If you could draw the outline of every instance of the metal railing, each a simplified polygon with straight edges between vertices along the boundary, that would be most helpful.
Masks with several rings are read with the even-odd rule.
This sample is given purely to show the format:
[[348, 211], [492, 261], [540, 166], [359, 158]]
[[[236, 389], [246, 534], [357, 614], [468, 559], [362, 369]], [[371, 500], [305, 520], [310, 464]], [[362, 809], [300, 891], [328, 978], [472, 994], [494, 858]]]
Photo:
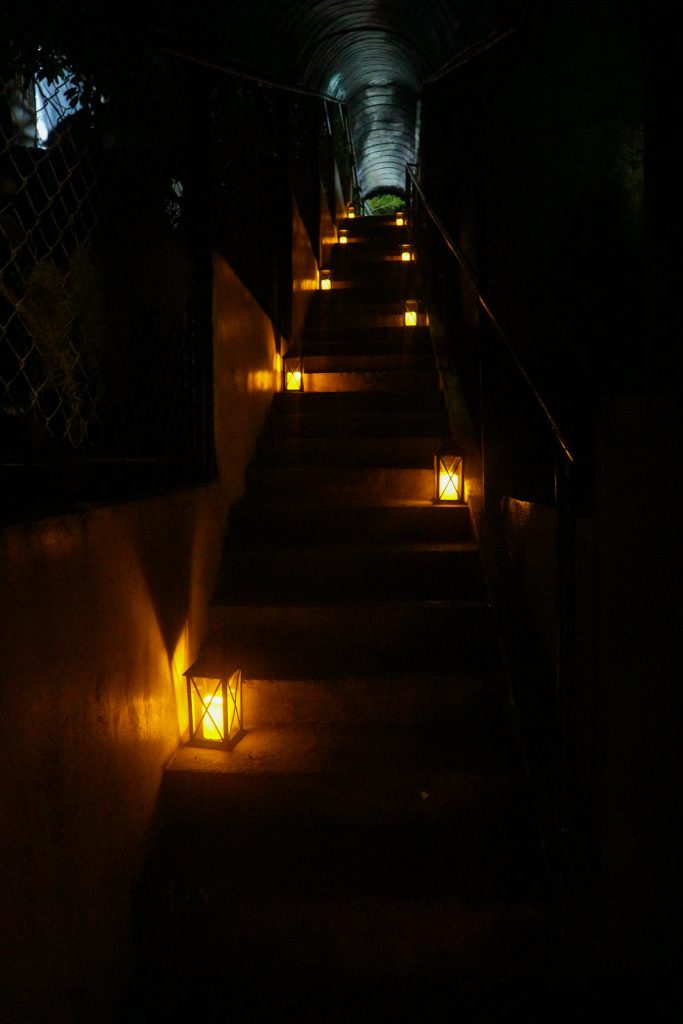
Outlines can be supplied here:
[[89, 500], [125, 497], [135, 492], [208, 474], [207, 337], [199, 325], [196, 307], [198, 283], [208, 272], [187, 224], [192, 197], [186, 185], [170, 171], [164, 181], [155, 176], [143, 152], [122, 145], [104, 146], [89, 112], [69, 104], [64, 83], [13, 79], [0, 82], [0, 469], [4, 478], [2, 515], [22, 518]]
[[[514, 468], [500, 474], [499, 450], [510, 450], [499, 437], [517, 428], [525, 439], [537, 443], [542, 454], [529, 460], [542, 478], [539, 488], [530, 483], [528, 471], [522, 474], [522, 487], [534, 495], [539, 493], [555, 506], [555, 618], [554, 659], [555, 686], [552, 730], [554, 737], [554, 804], [555, 824], [561, 833], [571, 826], [573, 775], [571, 744], [571, 725], [575, 664], [575, 595], [576, 561], [575, 477], [576, 455], [546, 401], [517, 353], [492, 304], [481, 288], [477, 271], [435, 212], [417, 178], [414, 165], [408, 165], [406, 183], [413, 243], [419, 254], [423, 277], [429, 274], [429, 250], [439, 241], [458, 267], [460, 278], [459, 286], [469, 288], [479, 311], [479, 324], [475, 327], [478, 370], [469, 377], [478, 394], [470, 397], [478, 427], [482, 472], [483, 514], [487, 528], [479, 534], [497, 534], [500, 545], [499, 501], [507, 484], [515, 487]], [[511, 391], [517, 396], [518, 404], [530, 403], [532, 409], [520, 413], [510, 399]], [[544, 469], [548, 462], [552, 464], [551, 487]], [[525, 419], [533, 424], [533, 429], [519, 427]], [[501, 374], [500, 364], [504, 359], [509, 369]], [[517, 388], [509, 384], [511, 377], [516, 377]], [[497, 399], [503, 407], [502, 413], [495, 408]], [[490, 419], [497, 421], [495, 427], [491, 427]], [[426, 229], [432, 225], [431, 237]]]

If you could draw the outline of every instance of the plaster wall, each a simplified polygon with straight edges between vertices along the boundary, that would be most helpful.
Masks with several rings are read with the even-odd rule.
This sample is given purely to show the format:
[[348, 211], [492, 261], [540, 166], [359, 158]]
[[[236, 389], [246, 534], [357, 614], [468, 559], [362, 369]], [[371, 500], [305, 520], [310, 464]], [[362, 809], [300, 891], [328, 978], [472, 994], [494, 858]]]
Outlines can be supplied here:
[[215, 428], [219, 479], [205, 487], [5, 528], [0, 535], [0, 648], [2, 655], [0, 764], [0, 1019], [26, 1022], [115, 1021], [117, 1000], [127, 980], [130, 957], [130, 896], [154, 827], [157, 796], [164, 763], [176, 747], [187, 725], [182, 673], [197, 653], [218, 568], [227, 509], [242, 490], [244, 469], [269, 404], [275, 380], [275, 345], [270, 322], [226, 263], [214, 259]]

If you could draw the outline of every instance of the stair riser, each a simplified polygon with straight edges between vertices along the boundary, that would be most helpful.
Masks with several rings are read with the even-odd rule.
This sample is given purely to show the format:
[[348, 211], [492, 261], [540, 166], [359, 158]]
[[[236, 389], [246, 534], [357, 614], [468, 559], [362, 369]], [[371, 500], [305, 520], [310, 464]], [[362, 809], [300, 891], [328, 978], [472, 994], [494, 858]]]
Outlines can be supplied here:
[[264, 550], [249, 549], [230, 552], [224, 561], [215, 601], [251, 601], [269, 603], [286, 603], [328, 601], [366, 601], [411, 599], [418, 600], [452, 600], [456, 598], [484, 599], [484, 595], [478, 551], [405, 552], [384, 550], [355, 552], [337, 548], [326, 550]]
[[400, 351], [407, 352], [433, 352], [428, 330], [423, 327], [407, 329], [402, 326], [378, 328], [372, 330], [356, 329], [349, 329], [342, 321], [335, 325], [328, 325], [328, 329], [306, 332], [304, 351], [313, 351], [318, 355], [330, 350], [365, 353], [369, 356]]
[[257, 540], [261, 543], [281, 543], [284, 537], [291, 543], [356, 542], [394, 544], [417, 542], [457, 542], [471, 539], [472, 534], [469, 508], [465, 506], [398, 506], [394, 507], [372, 506], [321, 507], [298, 504], [266, 504], [243, 500], [235, 505], [231, 511], [230, 530], [242, 538]]
[[218, 830], [228, 825], [243, 829], [268, 822], [274, 828], [284, 825], [300, 827], [312, 822], [318, 827], [390, 828], [423, 821], [426, 827], [459, 821], [472, 829], [477, 821], [500, 812], [495, 810], [514, 800], [516, 783], [501, 775], [431, 773], [423, 771], [403, 772], [398, 778], [366, 777], [362, 775], [343, 777], [327, 774], [293, 775], [234, 775], [220, 772], [170, 772], [165, 775], [163, 799], [168, 820], [200, 827], [207, 824]]
[[288, 438], [328, 438], [332, 437], [349, 438], [429, 437], [446, 436], [448, 427], [445, 412], [441, 411], [418, 413], [353, 414], [348, 412], [344, 415], [332, 413], [328, 415], [321, 413], [280, 414], [276, 412], [270, 416], [266, 425], [267, 435]]
[[372, 502], [392, 500], [404, 500], [427, 501], [433, 497], [433, 469], [381, 468], [356, 469], [351, 467], [271, 467], [254, 464], [248, 468], [246, 476], [247, 493], [256, 497], [268, 497], [278, 502], [289, 496], [303, 502], [325, 500], [333, 502], [362, 501]]
[[262, 437], [258, 443], [258, 459], [263, 464], [280, 464], [354, 466], [396, 466], [413, 467], [417, 465], [429, 465], [441, 442], [440, 436], [429, 437], [385, 438], [310, 438], [294, 437], [287, 439], [272, 437]]
[[455, 608], [438, 604], [385, 604], [365, 607], [338, 605], [306, 607], [286, 606], [215, 606], [211, 608], [208, 642], [223, 648], [225, 662], [241, 668], [245, 677], [272, 679], [338, 678], [357, 674], [380, 675], [418, 671], [444, 672], [476, 666], [485, 669], [498, 667], [499, 654], [489, 610], [484, 607]]

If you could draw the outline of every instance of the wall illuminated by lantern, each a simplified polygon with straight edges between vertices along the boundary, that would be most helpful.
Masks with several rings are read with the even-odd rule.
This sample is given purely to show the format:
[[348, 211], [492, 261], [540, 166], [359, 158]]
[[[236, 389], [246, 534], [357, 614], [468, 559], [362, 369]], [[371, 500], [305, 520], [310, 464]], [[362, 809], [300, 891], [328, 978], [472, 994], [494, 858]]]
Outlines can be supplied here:
[[57, 1005], [64, 1020], [110, 1021], [111, 1010], [128, 980], [131, 890], [140, 870], [154, 817], [163, 767], [188, 725], [184, 671], [196, 657], [219, 564], [227, 510], [243, 489], [244, 471], [279, 377], [271, 322], [224, 259], [214, 256], [214, 410], [218, 480], [203, 487], [0, 529], [0, 644], [2, 651], [0, 742], [0, 838], [3, 879], [0, 895], [3, 958], [0, 1009], [10, 1019], [52, 1020]]

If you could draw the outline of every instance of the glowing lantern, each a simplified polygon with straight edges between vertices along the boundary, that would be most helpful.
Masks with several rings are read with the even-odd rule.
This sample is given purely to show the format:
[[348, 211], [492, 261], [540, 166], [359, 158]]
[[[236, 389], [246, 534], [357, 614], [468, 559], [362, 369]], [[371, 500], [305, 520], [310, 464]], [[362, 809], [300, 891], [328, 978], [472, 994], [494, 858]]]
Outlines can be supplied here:
[[326, 291], [327, 290], [331, 290], [332, 284], [331, 274], [331, 270], [327, 269], [320, 269], [320, 275], [319, 284], [320, 290]]
[[238, 669], [229, 676], [205, 669], [200, 661], [186, 671], [189, 721], [189, 745], [213, 748], [231, 749], [244, 735], [242, 716], [242, 687], [241, 670]]
[[415, 300], [406, 300], [404, 310], [404, 325], [407, 327], [416, 327], [418, 324], [418, 302]]
[[443, 449], [435, 454], [434, 461], [434, 503], [451, 502], [458, 502], [463, 500], [464, 489], [463, 460], [461, 455], [449, 450]]
[[356, 215], [355, 208], [353, 204], [348, 204], [347, 211], [346, 215], [348, 219], [354, 219]]
[[284, 361], [284, 385], [286, 391], [303, 391], [303, 360], [299, 357], [286, 357]]
[[401, 260], [404, 262], [410, 262], [413, 258], [413, 253], [410, 244], [403, 244], [401, 248]]
[[339, 244], [348, 244], [348, 231], [345, 229], [340, 229], [338, 235], [338, 240]]
[[395, 221], [396, 226], [403, 226], [407, 223], [403, 211], [400, 210], [396, 212]]

